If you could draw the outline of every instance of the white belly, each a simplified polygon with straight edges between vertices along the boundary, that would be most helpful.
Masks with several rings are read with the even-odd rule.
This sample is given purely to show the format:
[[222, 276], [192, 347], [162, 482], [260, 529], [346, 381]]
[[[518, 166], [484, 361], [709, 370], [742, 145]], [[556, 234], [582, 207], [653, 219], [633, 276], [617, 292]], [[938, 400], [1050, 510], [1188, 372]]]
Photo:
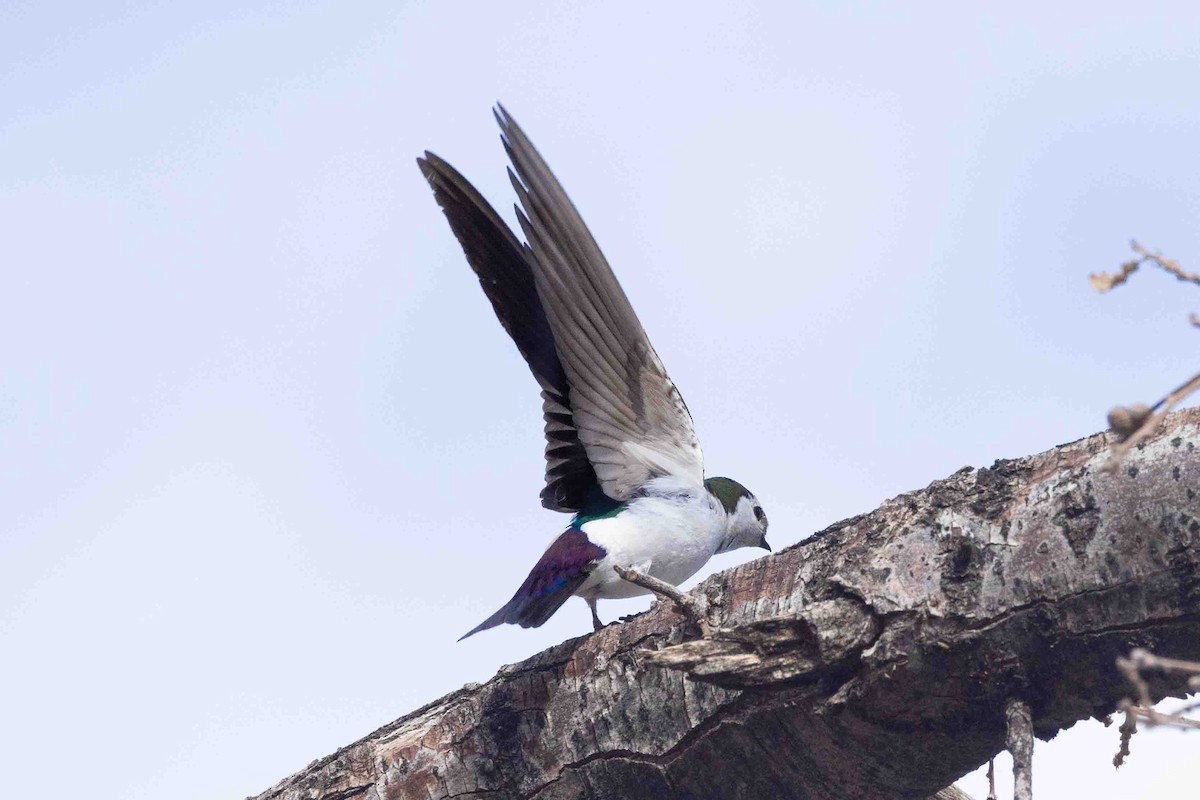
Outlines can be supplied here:
[[676, 585], [693, 576], [716, 551], [725, 533], [725, 515], [717, 515], [706, 497], [676, 498], [645, 497], [634, 501], [626, 511], [614, 517], [592, 520], [581, 527], [591, 541], [605, 549], [607, 554], [575, 593], [586, 598], [625, 598], [648, 594], [647, 590], [623, 580], [612, 570], [613, 565], [630, 568]]

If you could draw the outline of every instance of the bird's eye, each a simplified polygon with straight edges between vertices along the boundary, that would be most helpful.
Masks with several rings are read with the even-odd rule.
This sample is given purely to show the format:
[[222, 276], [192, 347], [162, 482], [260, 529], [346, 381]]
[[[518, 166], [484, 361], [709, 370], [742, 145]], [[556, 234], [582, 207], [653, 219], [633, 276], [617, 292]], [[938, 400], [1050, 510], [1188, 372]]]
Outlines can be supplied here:
[[761, 506], [754, 506], [754, 513], [757, 521], [761, 522], [765, 519], [765, 514]]

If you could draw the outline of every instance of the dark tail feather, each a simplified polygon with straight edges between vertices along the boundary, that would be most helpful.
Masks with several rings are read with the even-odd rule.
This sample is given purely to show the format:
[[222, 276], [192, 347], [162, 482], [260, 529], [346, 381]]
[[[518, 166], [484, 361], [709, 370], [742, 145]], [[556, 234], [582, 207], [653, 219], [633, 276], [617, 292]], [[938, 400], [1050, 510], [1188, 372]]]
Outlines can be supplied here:
[[507, 618], [517, 598], [515, 597], [481, 623], [459, 638], [457, 641], [461, 641], [479, 632], [492, 628], [509, 621]]
[[581, 586], [597, 563], [606, 555], [605, 549], [591, 542], [582, 530], [572, 527], [562, 533], [543, 554], [521, 586], [509, 601], [486, 620], [463, 636], [460, 641], [478, 632], [505, 623], [515, 623], [524, 628], [541, 626]]
[[524, 585], [510, 601], [481, 623], [457, 640], [461, 641], [481, 631], [489, 629], [504, 623], [519, 624], [522, 628], [539, 627], [551, 617], [586, 579], [588, 573], [584, 573], [566, 582], [559, 588], [551, 592], [532, 597], [524, 595]]
[[[481, 631], [485, 631], [489, 628], [504, 624], [504, 622], [516, 622], [521, 615], [524, 598], [518, 590], [510, 601], [503, 604], [498, 611], [459, 637], [460, 642], [469, 636], [473, 636]], [[521, 627], [529, 627], [527, 624]]]

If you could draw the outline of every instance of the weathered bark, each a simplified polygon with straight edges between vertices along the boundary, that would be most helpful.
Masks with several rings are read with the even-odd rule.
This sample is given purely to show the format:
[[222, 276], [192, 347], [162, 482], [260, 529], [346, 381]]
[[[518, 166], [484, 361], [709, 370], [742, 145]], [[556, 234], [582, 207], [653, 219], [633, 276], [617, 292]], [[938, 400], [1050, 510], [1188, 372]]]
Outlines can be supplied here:
[[[1128, 691], [1113, 663], [1133, 646], [1194, 660], [1200, 652], [1200, 409], [1175, 413], [1111, 475], [1099, 472], [1112, 437], [1101, 434], [1038, 455], [968, 470], [888, 501], [874, 512], [836, 524], [792, 548], [711, 577], [691, 594], [707, 601], [711, 638], [686, 640], [677, 613], [661, 604], [631, 621], [564, 643], [501, 671], [485, 685], [465, 687], [386, 726], [278, 784], [260, 798], [650, 798], [924, 798], [980, 765], [1004, 747], [1008, 701], [1027, 704], [1036, 734], [1044, 739], [1084, 718], [1109, 713]], [[1158, 698], [1183, 688], [1163, 680], [1154, 686]]]

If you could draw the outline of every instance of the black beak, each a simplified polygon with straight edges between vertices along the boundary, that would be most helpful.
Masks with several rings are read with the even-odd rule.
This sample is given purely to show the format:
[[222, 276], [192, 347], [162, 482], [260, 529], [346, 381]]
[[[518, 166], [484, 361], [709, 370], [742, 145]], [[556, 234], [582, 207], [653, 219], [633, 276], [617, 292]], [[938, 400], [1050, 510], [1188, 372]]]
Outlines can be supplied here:
[[768, 551], [768, 552], [772, 552], [772, 548], [767, 541], [765, 535], [764, 535], [760, 543], [759, 547]]

